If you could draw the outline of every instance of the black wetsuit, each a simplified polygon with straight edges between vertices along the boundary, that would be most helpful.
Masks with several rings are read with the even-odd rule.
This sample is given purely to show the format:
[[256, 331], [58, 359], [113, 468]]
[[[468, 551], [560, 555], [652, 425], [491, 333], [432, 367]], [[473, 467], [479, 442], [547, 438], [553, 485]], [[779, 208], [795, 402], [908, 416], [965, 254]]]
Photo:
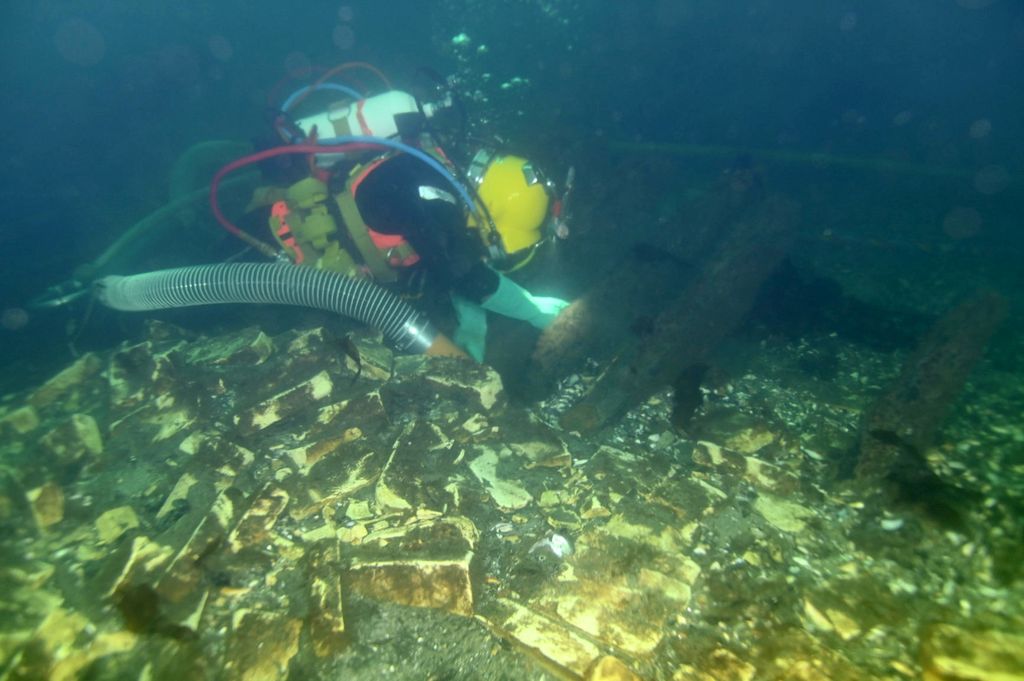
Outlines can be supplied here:
[[[480, 303], [497, 289], [499, 281], [496, 272], [484, 264], [484, 249], [478, 238], [467, 227], [463, 202], [455, 194], [454, 188], [435, 170], [421, 160], [407, 154], [399, 154], [375, 166], [359, 184], [355, 192], [356, 205], [364, 222], [375, 231], [385, 234], [403, 236], [421, 258], [417, 266], [425, 269], [432, 284], [458, 294], [473, 302]], [[440, 198], [429, 198], [434, 195], [433, 188], [455, 198], [454, 202]]]

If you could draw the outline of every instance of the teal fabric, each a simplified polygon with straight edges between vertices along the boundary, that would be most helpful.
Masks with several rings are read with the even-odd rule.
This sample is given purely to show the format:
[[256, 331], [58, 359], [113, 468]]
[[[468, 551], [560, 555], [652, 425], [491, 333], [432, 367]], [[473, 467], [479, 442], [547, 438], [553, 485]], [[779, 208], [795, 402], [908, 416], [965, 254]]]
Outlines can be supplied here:
[[452, 295], [452, 302], [457, 316], [458, 324], [453, 339], [454, 343], [463, 349], [478, 362], [483, 362], [486, 345], [487, 324], [486, 311], [478, 305], [458, 295]]
[[534, 296], [503, 274], [499, 274], [499, 285], [497, 290], [481, 304], [483, 308], [508, 317], [525, 321], [539, 329], [545, 329], [569, 303], [562, 299], [551, 297]]

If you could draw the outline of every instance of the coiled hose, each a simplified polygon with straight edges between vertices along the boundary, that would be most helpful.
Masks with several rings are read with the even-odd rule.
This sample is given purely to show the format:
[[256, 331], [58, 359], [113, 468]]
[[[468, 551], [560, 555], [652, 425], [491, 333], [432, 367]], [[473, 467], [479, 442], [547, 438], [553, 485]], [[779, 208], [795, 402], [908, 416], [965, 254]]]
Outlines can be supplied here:
[[[284, 264], [228, 263], [178, 268], [128, 276], [107, 276], [96, 281], [95, 288], [99, 301], [112, 308], [124, 311], [139, 311], [227, 303], [255, 303], [297, 305], [330, 311], [359, 320], [380, 330], [399, 351], [416, 353], [431, 351], [440, 335], [423, 315], [397, 296], [370, 281], [348, 277], [338, 273]], [[448, 352], [431, 352], [431, 354], [459, 354]]]

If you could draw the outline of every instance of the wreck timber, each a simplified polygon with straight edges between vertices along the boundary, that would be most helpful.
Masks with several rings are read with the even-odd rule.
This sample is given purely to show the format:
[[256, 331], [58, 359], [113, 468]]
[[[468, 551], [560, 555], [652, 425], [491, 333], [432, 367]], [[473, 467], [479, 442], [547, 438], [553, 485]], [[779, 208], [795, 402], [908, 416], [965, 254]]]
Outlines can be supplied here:
[[568, 429], [589, 432], [608, 424], [664, 386], [671, 385], [681, 372], [710, 355], [722, 340], [738, 326], [752, 306], [760, 286], [787, 253], [798, 218], [798, 207], [792, 201], [775, 196], [753, 205], [738, 218], [699, 277], [676, 299], [667, 303], [655, 320], [645, 341], [626, 345], [580, 402], [562, 416], [562, 426]]

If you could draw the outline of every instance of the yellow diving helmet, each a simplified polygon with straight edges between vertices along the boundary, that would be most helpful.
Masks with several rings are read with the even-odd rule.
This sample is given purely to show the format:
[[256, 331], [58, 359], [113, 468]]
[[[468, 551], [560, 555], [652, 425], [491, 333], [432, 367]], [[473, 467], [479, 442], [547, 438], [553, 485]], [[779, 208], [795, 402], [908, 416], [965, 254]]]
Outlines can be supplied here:
[[549, 186], [528, 160], [518, 156], [502, 155], [490, 150], [479, 150], [468, 167], [467, 176], [475, 188], [478, 199], [483, 205], [481, 212], [487, 224], [481, 225], [480, 219], [474, 216], [470, 218], [470, 226], [481, 228], [481, 236], [488, 247], [492, 257], [499, 259], [532, 255], [532, 249], [544, 239], [544, 227], [550, 216], [551, 195]]

